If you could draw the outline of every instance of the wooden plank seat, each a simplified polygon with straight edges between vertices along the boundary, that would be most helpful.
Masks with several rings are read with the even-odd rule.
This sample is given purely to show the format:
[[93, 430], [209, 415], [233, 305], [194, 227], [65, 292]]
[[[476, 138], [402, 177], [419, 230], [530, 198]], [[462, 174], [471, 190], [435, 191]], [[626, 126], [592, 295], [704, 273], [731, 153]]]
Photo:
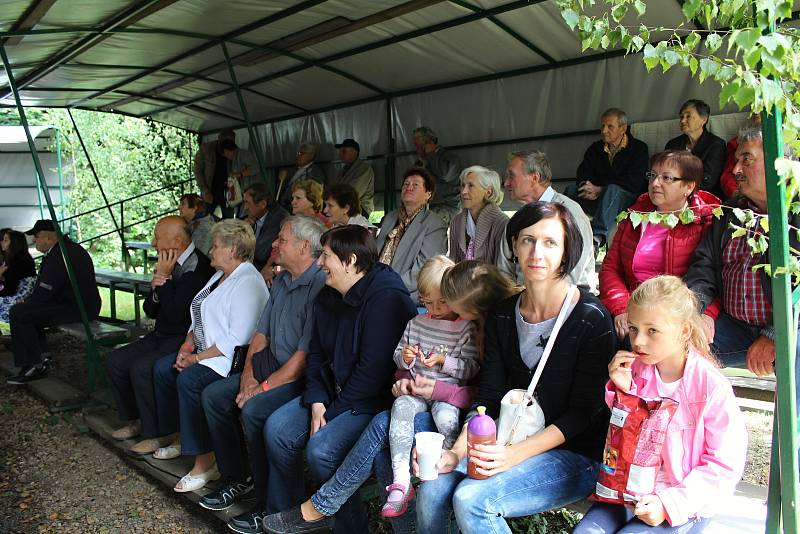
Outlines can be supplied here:
[[[113, 346], [128, 341], [130, 333], [129, 330], [123, 327], [98, 321], [91, 321], [90, 326], [92, 336], [96, 343], [101, 346]], [[58, 325], [57, 328], [62, 331], [70, 334], [83, 340], [87, 338], [85, 329], [83, 323], [73, 323]]]

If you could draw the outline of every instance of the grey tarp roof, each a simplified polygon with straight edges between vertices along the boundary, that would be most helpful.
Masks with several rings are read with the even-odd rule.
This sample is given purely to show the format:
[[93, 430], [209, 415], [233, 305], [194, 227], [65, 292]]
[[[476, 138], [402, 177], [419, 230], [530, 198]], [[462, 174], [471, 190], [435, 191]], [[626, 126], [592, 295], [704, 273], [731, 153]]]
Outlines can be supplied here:
[[[605, 58], [610, 54], [581, 53], [579, 40], [562, 20], [555, 4], [549, 0], [304, 0], [151, 0], [134, 2], [123, 0], [5, 0], [0, 15], [0, 28], [7, 38], [6, 47], [25, 106], [64, 107], [109, 111], [145, 117], [193, 131], [206, 132], [228, 126], [239, 127], [244, 122], [220, 44], [226, 42], [251, 120], [262, 123], [367, 101], [549, 69]], [[681, 18], [680, 0], [649, 2], [647, 16], [666, 27], [675, 26]], [[0, 75], [0, 105], [14, 105], [4, 71]]]

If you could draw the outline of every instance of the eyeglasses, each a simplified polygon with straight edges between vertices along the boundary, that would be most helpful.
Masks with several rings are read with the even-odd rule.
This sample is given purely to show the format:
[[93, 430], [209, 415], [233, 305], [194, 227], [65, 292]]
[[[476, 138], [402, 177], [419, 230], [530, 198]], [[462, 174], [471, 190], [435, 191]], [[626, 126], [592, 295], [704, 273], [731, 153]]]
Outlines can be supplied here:
[[425, 187], [423, 183], [413, 182], [405, 182], [401, 185], [403, 189], [420, 189]]
[[648, 171], [645, 175], [650, 183], [654, 182], [658, 178], [660, 178], [662, 183], [666, 184], [670, 184], [676, 181], [683, 181], [683, 177], [673, 176], [663, 173], [657, 173], [653, 171]]

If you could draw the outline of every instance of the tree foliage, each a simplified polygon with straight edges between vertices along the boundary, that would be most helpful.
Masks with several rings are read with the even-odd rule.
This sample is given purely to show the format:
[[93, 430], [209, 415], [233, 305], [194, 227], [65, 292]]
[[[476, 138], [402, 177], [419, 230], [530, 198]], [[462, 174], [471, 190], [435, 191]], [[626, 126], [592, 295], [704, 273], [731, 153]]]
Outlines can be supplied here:
[[[113, 203], [192, 178], [191, 163], [194, 139], [186, 132], [157, 122], [132, 118], [114, 114], [76, 110], [73, 115], [88, 152], [109, 202]], [[61, 130], [63, 160], [66, 170], [75, 175], [75, 183], [69, 194], [66, 216], [83, 213], [105, 205], [101, 194], [67, 112], [61, 109], [25, 109], [30, 125], [53, 125]], [[107, 234], [88, 243], [96, 265], [117, 268], [122, 265], [121, 242], [107, 208], [75, 218], [69, 223], [70, 234], [74, 239], [85, 240], [103, 234]], [[124, 224], [127, 225], [177, 208], [177, 201], [183, 189], [180, 185], [124, 202]], [[131, 227], [125, 231], [126, 241], [150, 241], [155, 219]], [[20, 125], [16, 108], [0, 111], [0, 125]], [[112, 207], [118, 225], [122, 222], [122, 209], [117, 205]], [[186, 193], [194, 189], [194, 182], [184, 185]], [[140, 255], [133, 255], [134, 264], [141, 263]]]

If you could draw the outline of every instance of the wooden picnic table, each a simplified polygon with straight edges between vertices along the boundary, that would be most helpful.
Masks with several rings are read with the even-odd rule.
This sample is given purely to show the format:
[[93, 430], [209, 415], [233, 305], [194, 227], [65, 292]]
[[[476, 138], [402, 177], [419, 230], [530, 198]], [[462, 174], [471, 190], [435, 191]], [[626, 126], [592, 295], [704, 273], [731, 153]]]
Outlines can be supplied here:
[[[128, 241], [124, 243], [126, 250], [141, 250], [142, 253], [144, 274], [148, 272], [149, 261], [150, 257], [148, 255], [149, 251], [153, 250], [152, 244], [148, 242]], [[125, 265], [126, 271], [129, 271], [131, 267], [126, 255]]]
[[133, 273], [125, 271], [117, 271], [108, 269], [99, 268], [95, 270], [95, 277], [97, 285], [109, 288], [110, 300], [111, 317], [116, 320], [116, 304], [115, 293], [117, 289], [133, 293], [134, 299], [134, 306], [135, 322], [136, 326], [141, 326], [141, 318], [139, 303], [149, 292], [152, 275], [144, 273]]

